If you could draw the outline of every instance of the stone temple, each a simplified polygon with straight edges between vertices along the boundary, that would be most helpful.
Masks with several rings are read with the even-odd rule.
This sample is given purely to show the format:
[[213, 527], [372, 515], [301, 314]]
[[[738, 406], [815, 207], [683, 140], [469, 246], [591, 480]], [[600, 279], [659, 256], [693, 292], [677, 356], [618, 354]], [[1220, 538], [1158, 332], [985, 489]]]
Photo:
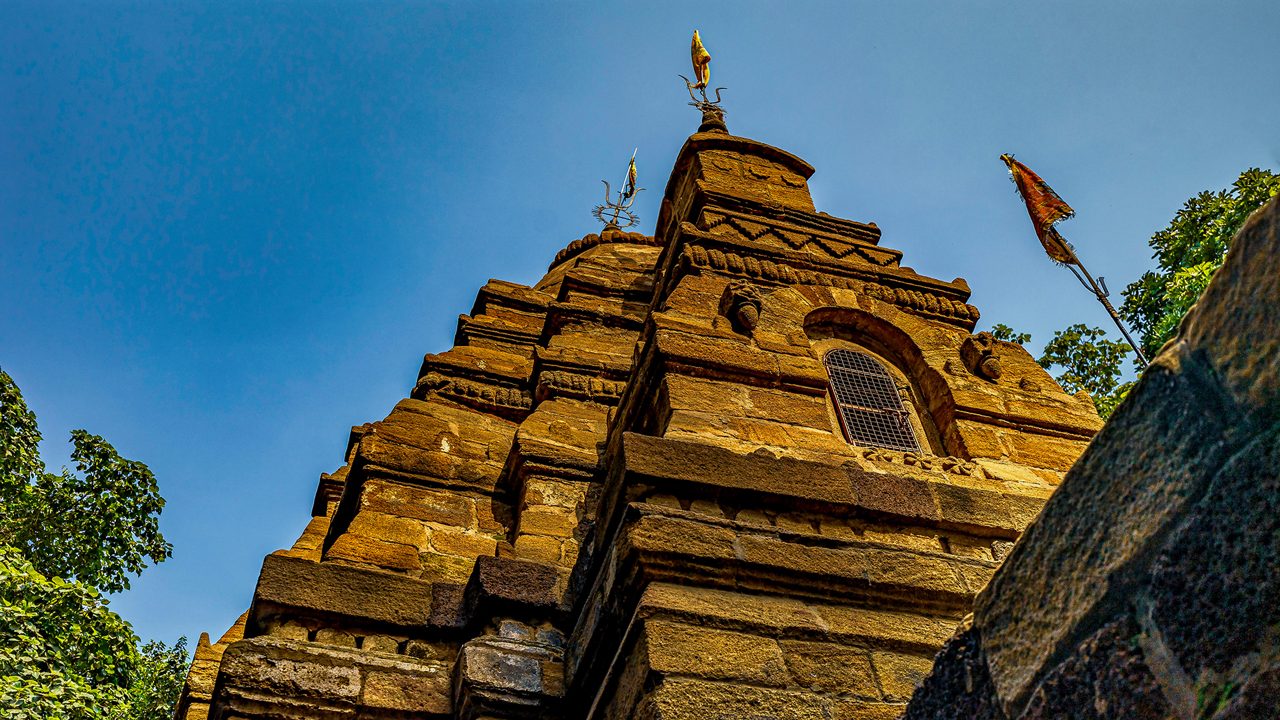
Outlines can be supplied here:
[[1005, 556], [1102, 425], [1088, 397], [1067, 395], [1023, 348], [974, 331], [979, 315], [965, 281], [928, 278], [903, 265], [875, 223], [837, 218], [815, 210], [807, 185], [814, 167], [782, 149], [732, 134], [711, 116], [678, 152], [652, 236], [607, 228], [568, 243], [533, 288], [494, 279], [481, 288], [470, 314], [461, 316], [453, 349], [426, 356], [414, 388], [381, 420], [353, 428], [340, 469], [320, 477], [308, 527], [292, 548], [266, 556], [249, 610], [216, 644], [202, 638], [177, 712], [183, 720], [366, 718], [762, 720], [776, 718], [853, 720], [897, 718]]

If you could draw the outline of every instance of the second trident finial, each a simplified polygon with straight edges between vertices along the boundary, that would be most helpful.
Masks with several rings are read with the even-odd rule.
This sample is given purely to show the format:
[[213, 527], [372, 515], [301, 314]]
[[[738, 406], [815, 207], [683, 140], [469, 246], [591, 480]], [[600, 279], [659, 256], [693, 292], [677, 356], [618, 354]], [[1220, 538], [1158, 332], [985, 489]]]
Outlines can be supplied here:
[[605, 224], [606, 228], [622, 229], [638, 224], [639, 217], [630, 210], [635, 201], [635, 196], [644, 189], [636, 186], [638, 176], [635, 161], [636, 150], [633, 150], [623, 188], [618, 192], [616, 201], [613, 199], [610, 185], [606, 180], [602, 180], [606, 189], [604, 203], [595, 207], [592, 215]]
[[[694, 30], [691, 46], [691, 57], [696, 83], [682, 75], [678, 76], [684, 80], [692, 101], [690, 105], [701, 111], [703, 115], [703, 121], [698, 132], [703, 132], [719, 130], [727, 133], [727, 127], [724, 122], [724, 110], [720, 106], [721, 98], [719, 92], [727, 88], [721, 87], [715, 88], [715, 101], [708, 98], [707, 89], [709, 84], [711, 56], [703, 45], [698, 30]], [[700, 97], [694, 94], [695, 89], [699, 92]]]

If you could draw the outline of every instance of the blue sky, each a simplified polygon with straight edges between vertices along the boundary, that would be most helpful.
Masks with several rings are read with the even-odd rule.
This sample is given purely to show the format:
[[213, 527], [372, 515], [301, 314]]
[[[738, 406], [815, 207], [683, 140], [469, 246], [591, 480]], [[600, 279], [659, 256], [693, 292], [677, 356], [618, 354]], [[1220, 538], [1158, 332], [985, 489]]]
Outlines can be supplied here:
[[998, 155], [1014, 151], [1078, 210], [1062, 231], [1116, 292], [1151, 265], [1146, 241], [1191, 194], [1226, 186], [1247, 166], [1280, 167], [1277, 2], [886, 2], [701, 4], [288, 2], [214, 3], [8, 2], [0, 4], [0, 365], [16, 379], [42, 423], [47, 457], [64, 460], [68, 430], [83, 426], [154, 469], [168, 503], [161, 524], [176, 553], [113, 602], [144, 638], [219, 633], [248, 605], [263, 554], [290, 545], [306, 523], [317, 476], [339, 465], [349, 426], [381, 418], [412, 387], [423, 353], [443, 351], [486, 278], [534, 283], [559, 248], [599, 226], [589, 215], [605, 177], [616, 183], [633, 148], [639, 146], [641, 228], [649, 233], [675, 152], [698, 122], [676, 73], [687, 73], [689, 34], [697, 26], [713, 57], [713, 84], [724, 85], [730, 131], [782, 146], [816, 165], [812, 194], [823, 212], [880, 224], [884, 244], [905, 251], [904, 263], [938, 278], [966, 277], [985, 319], [1033, 332], [1033, 349], [1070, 322], [1107, 323], [1105, 314], [1068, 273], [1044, 258]]

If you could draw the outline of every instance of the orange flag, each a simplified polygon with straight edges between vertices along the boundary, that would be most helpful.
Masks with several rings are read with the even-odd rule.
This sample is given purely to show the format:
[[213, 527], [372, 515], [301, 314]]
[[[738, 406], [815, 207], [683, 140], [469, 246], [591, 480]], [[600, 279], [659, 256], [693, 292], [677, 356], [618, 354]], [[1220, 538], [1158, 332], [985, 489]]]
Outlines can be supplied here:
[[1009, 168], [1010, 173], [1020, 195], [1025, 203], [1037, 235], [1049, 257], [1055, 261], [1066, 264], [1075, 264], [1077, 260], [1070, 246], [1054, 227], [1055, 223], [1073, 216], [1075, 211], [1032, 170], [1008, 154], [1003, 154], [999, 157]]

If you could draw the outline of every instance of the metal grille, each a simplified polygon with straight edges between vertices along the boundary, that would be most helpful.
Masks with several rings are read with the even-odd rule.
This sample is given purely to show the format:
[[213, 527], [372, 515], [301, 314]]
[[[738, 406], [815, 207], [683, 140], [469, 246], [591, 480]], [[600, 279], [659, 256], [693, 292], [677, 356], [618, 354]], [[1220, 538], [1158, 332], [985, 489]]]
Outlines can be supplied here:
[[920, 448], [901, 398], [892, 377], [880, 363], [865, 353], [841, 349], [828, 352], [824, 357], [832, 391], [847, 439], [852, 444], [906, 451], [919, 452]]

